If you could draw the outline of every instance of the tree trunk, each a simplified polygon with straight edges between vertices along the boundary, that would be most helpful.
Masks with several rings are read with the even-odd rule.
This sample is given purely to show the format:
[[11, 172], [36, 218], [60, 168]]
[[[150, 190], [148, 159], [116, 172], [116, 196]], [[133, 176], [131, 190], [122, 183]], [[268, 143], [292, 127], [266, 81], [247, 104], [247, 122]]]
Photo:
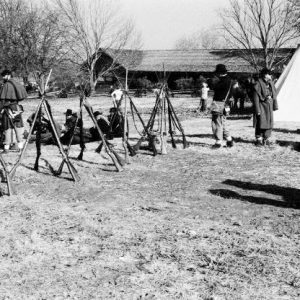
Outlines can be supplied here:
[[24, 86], [28, 86], [29, 84], [28, 75], [23, 75], [23, 82]]
[[93, 95], [96, 93], [95, 88], [94, 79], [93, 72], [91, 72], [90, 75], [90, 83], [89, 81], [90, 87], [90, 94]]

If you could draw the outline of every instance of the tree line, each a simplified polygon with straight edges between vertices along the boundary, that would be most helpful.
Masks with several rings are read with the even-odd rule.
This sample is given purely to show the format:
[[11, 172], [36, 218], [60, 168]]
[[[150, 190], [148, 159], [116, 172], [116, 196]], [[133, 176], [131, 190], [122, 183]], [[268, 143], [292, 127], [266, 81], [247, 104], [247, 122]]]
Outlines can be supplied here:
[[[117, 0], [50, 0], [46, 1], [22, 0], [0, 0], [0, 68], [10, 68], [17, 76], [21, 76], [27, 85], [30, 74], [34, 74], [40, 82], [51, 67], [54, 75], [60, 82], [88, 82], [93, 91], [98, 77], [112, 71], [116, 66], [116, 59], [123, 49], [141, 49], [141, 37], [132, 21], [120, 13], [119, 4]], [[215, 26], [178, 39], [175, 44], [175, 49], [207, 49], [226, 48], [239, 49], [240, 55], [258, 70], [262, 67], [273, 68], [280, 68], [288, 57], [280, 57], [279, 48], [295, 46], [299, 42], [300, 24], [300, 5], [298, 0], [229, 0], [229, 6], [219, 11], [221, 23]], [[114, 49], [115, 60], [108, 65], [104, 63], [102, 69], [97, 68], [97, 74], [95, 70], [96, 63], [107, 49]], [[134, 50], [131, 57], [127, 57], [128, 66], [135, 62]]]
[[294, 47], [299, 42], [300, 30], [300, 5], [299, 0], [229, 0], [229, 5], [219, 10], [220, 23], [206, 30], [201, 30], [181, 38], [175, 43], [175, 49], [222, 49], [226, 48], [239, 50], [239, 55], [251, 64], [257, 71], [263, 67], [271, 69], [280, 69], [289, 57], [280, 57], [280, 48], [287, 47]]
[[29, 74], [34, 74], [39, 83], [52, 68], [54, 76], [61, 81], [74, 81], [88, 83], [93, 91], [98, 77], [115, 67], [115, 61], [96, 74], [95, 67], [97, 61], [104, 52], [98, 50], [113, 49], [117, 52], [125, 48], [137, 49], [141, 47], [141, 38], [134, 25], [130, 20], [119, 13], [118, 2], [111, 0], [55, 0], [47, 1], [9, 0], [0, 0], [0, 67], [11, 69], [16, 75], [23, 78], [24, 84], [28, 84]]

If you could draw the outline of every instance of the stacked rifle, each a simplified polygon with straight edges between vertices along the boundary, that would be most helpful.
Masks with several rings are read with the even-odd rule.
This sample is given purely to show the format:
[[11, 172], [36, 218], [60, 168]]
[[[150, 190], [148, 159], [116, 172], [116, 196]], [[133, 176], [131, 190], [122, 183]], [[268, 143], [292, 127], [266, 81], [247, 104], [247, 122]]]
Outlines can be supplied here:
[[[121, 121], [122, 139], [125, 155], [124, 159], [118, 154], [111, 143], [107, 139], [106, 135], [104, 135], [95, 118], [92, 107], [87, 100], [84, 91], [80, 96], [79, 112], [76, 119], [73, 133], [66, 148], [62, 146], [59, 135], [57, 131], [49, 103], [46, 98], [46, 91], [51, 72], [51, 70], [47, 79], [45, 85], [41, 85], [39, 89], [41, 99], [36, 109], [31, 127], [23, 148], [16, 163], [9, 172], [3, 159], [0, 154], [0, 162], [5, 173], [8, 190], [8, 194], [11, 194], [11, 181], [18, 166], [20, 165], [25, 153], [34, 128], [37, 128], [36, 139], [36, 144], [37, 154], [34, 168], [37, 172], [39, 168], [39, 159], [41, 155], [41, 128], [42, 108], [44, 110], [51, 126], [54, 139], [59, 150], [62, 156], [62, 161], [57, 170], [48, 164], [48, 166], [53, 175], [57, 176], [61, 175], [64, 165], [67, 165], [70, 174], [75, 182], [80, 180], [78, 173], [68, 157], [72, 143], [76, 127], [79, 126], [80, 130], [80, 146], [81, 150], [77, 159], [82, 160], [85, 147], [83, 135], [83, 120], [82, 118], [83, 108], [85, 108], [95, 127], [99, 134], [99, 145], [95, 152], [99, 153], [104, 149], [111, 159], [118, 172], [122, 171], [125, 164], [129, 162], [128, 155], [133, 156], [137, 154], [141, 147], [143, 142], [148, 141], [148, 150], [152, 151], [155, 157], [158, 153], [167, 155], [167, 137], [169, 132], [171, 139], [172, 148], [176, 148], [176, 143], [174, 137], [176, 130], [180, 132], [182, 136], [183, 149], [187, 147], [187, 143], [184, 131], [176, 114], [173, 106], [170, 100], [167, 84], [163, 83], [157, 92], [154, 106], [146, 125], [128, 92], [126, 79], [126, 87], [123, 91], [123, 98], [117, 103], [115, 111], [115, 116], [112, 116], [111, 122], [116, 116]], [[128, 104], [131, 111], [133, 122], [135, 126], [136, 116], [142, 125], [142, 131], [139, 139], [136, 145], [131, 146], [129, 142], [129, 130], [127, 114], [128, 114]], [[121, 108], [123, 102], [124, 100], [124, 109]], [[158, 144], [160, 148], [158, 151]]]
[[176, 128], [180, 132], [182, 136], [183, 148], [187, 148], [187, 143], [183, 127], [182, 127], [171, 102], [169, 96], [168, 88], [166, 83], [164, 83], [156, 94], [156, 99], [154, 107], [152, 111], [148, 122], [144, 129], [143, 133], [137, 144], [133, 147], [135, 151], [138, 151], [144, 141], [148, 141], [149, 148], [153, 153], [155, 157], [158, 153], [156, 145], [160, 143], [160, 154], [167, 154], [167, 132], [169, 132], [171, 139], [172, 147], [177, 148], [174, 136]]
[[9, 173], [9, 177], [13, 178], [14, 175], [17, 168], [21, 163], [21, 162], [24, 157], [25, 153], [33, 132], [34, 128], [37, 128], [36, 139], [36, 147], [37, 153], [36, 160], [34, 166], [34, 170], [38, 171], [39, 167], [39, 161], [41, 154], [41, 142], [42, 120], [41, 122], [42, 114], [42, 108], [46, 112], [46, 116], [50, 122], [52, 132], [55, 139], [56, 144], [62, 156], [63, 160], [66, 164], [71, 175], [74, 181], [79, 181], [79, 177], [77, 172], [75, 168], [71, 162], [60, 141], [60, 137], [57, 131], [51, 109], [50, 105], [46, 98], [46, 92], [48, 84], [51, 74], [52, 70], [51, 69], [44, 85], [43, 83], [43, 79], [39, 86], [40, 101], [36, 109], [30, 130], [20, 155], [17, 161]]

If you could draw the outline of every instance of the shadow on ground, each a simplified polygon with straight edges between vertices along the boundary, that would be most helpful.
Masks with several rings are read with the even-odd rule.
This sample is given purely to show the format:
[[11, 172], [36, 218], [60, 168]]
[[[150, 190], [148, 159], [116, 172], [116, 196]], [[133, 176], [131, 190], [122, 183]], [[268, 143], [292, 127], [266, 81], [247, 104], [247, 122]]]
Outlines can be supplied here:
[[295, 134], [298, 133], [298, 134], [300, 133], [300, 129], [294, 130], [292, 130], [284, 128], [273, 128], [274, 133], [275, 132], [286, 133], [291, 133]]
[[237, 143], [241, 143], [254, 144], [252, 145], [256, 144], [254, 142], [254, 140], [245, 139], [240, 137], [233, 137], [234, 142]]
[[[190, 146], [195, 146], [210, 147], [211, 149], [212, 145], [212, 144], [200, 142], [193, 142], [189, 140], [187, 140], [187, 149]], [[174, 141], [177, 147], [179, 145], [183, 146], [183, 142], [182, 139], [177, 139], [175, 140], [174, 138]], [[171, 141], [168, 141], [168, 144], [171, 144]], [[209, 135], [210, 137], [212, 136], [210, 135]]]
[[209, 134], [186, 134], [186, 137], [190, 137], [193, 138], [191, 137], [201, 138], [205, 138], [209, 137], [212, 138], [213, 136], [213, 134], [211, 133]]
[[240, 188], [244, 190], [261, 191], [270, 194], [281, 196], [283, 200], [277, 200], [268, 198], [253, 196], [246, 195], [242, 195], [238, 192], [227, 189], [213, 189], [209, 191], [213, 194], [220, 196], [224, 198], [232, 198], [253, 203], [260, 204], [264, 204], [271, 205], [279, 207], [287, 207], [300, 208], [300, 190], [298, 189], [287, 187], [282, 187], [277, 185], [271, 184], [258, 184], [250, 182], [245, 182], [236, 180], [232, 180], [228, 179], [223, 182], [224, 184]]
[[252, 116], [250, 115], [237, 115], [233, 114], [235, 115], [231, 115], [226, 118], [226, 119], [231, 120], [240, 120], [242, 119], [251, 120]]
[[300, 142], [290, 141], [281, 140], [277, 140], [276, 143], [277, 144], [280, 146], [285, 147], [290, 147], [294, 150], [296, 151], [300, 151]]

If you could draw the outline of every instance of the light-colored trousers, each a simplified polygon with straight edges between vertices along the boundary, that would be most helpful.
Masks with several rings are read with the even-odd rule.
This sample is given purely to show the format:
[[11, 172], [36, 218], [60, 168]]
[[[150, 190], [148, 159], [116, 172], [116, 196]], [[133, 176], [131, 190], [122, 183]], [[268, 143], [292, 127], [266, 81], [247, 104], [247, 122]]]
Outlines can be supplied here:
[[[9, 145], [15, 142], [15, 138], [16, 137], [17, 143], [22, 142], [23, 139], [23, 135], [24, 127], [18, 128], [16, 126], [15, 130], [12, 128], [10, 128], [4, 131], [5, 138], [4, 143], [5, 145]], [[15, 136], [14, 138], [14, 131], [15, 132]]]
[[231, 140], [231, 137], [229, 132], [226, 126], [226, 117], [225, 115], [217, 114], [212, 114], [212, 129], [213, 135], [216, 141], [222, 141], [223, 139], [227, 140]]

